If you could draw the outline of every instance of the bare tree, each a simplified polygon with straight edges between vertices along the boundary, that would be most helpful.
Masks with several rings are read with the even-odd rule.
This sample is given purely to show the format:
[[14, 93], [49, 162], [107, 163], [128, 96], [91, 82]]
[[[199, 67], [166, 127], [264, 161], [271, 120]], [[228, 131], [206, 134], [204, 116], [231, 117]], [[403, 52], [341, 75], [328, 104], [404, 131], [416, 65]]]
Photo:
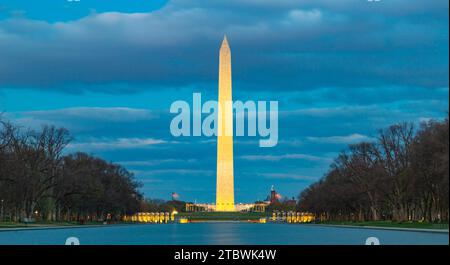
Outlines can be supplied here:
[[399, 221], [412, 220], [418, 221], [441, 222], [449, 220], [449, 139], [449, 126], [447, 118], [444, 122], [432, 121], [423, 124], [419, 130], [415, 132], [413, 124], [407, 123], [400, 123], [380, 131], [377, 143], [361, 143], [352, 145], [338, 156], [323, 179], [309, 186], [299, 196], [299, 206], [302, 210], [314, 212], [324, 220], [362, 220], [366, 218], [370, 220], [395, 220]]

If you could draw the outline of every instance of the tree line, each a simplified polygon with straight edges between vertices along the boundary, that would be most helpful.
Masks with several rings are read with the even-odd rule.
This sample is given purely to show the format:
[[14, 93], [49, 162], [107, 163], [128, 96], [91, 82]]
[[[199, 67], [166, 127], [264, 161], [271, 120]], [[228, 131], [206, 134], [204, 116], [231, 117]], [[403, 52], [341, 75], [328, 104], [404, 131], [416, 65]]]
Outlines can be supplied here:
[[346, 151], [341, 152], [331, 165], [327, 174], [319, 181], [311, 185], [299, 194], [299, 209], [314, 213], [323, 220], [348, 221], [387, 220], [410, 221], [448, 222], [449, 218], [449, 125], [448, 118], [443, 121], [431, 121], [422, 123], [417, 130], [412, 123], [399, 123], [379, 131], [375, 142], [363, 142], [351, 145]]
[[139, 210], [142, 195], [138, 190], [141, 184], [135, 180], [133, 174], [122, 167], [85, 153], [65, 154], [64, 149], [72, 139], [67, 129], [50, 126], [44, 126], [38, 131], [19, 127], [0, 117], [0, 200], [1, 214], [0, 219], [11, 221], [38, 219], [57, 221], [101, 221], [107, 219], [119, 219], [121, 215], [134, 213]]
[[175, 211], [180, 212], [185, 212], [186, 210], [186, 203], [185, 201], [175, 200], [168, 200], [168, 201], [161, 199], [151, 199], [147, 198], [147, 199], [142, 200], [140, 208], [142, 212], [171, 212]]

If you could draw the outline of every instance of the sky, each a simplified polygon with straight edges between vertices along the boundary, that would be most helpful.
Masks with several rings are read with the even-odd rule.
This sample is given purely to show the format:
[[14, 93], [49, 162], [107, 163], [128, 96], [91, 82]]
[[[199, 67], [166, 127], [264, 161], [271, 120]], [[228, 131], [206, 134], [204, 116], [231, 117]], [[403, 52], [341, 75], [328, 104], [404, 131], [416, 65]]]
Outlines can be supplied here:
[[260, 148], [257, 137], [235, 137], [234, 149], [236, 202], [249, 202], [265, 199], [272, 185], [285, 197], [297, 196], [304, 188], [323, 177], [335, 157], [350, 144], [362, 141], [375, 141], [378, 130], [398, 122], [419, 122], [447, 117], [449, 96], [449, 2], [445, 0], [382, 0], [377, 2], [362, 0], [217, 0], [213, 1], [185, 0], [71, 0], [10, 1], [0, 0], [0, 110], [5, 117], [23, 126], [38, 130], [44, 123], [69, 129], [74, 138], [65, 152], [86, 152], [124, 166], [144, 185], [141, 190], [149, 198], [170, 199], [171, 192], [178, 192], [182, 201], [215, 202], [216, 139], [204, 137], [173, 137], [170, 132], [170, 121], [175, 115], [169, 112], [170, 104], [177, 100], [191, 101], [193, 92], [202, 93], [202, 100], [217, 99], [218, 53], [222, 38], [226, 34], [231, 48], [233, 73], [233, 99], [242, 101], [251, 100], [279, 101], [279, 141], [274, 148]]

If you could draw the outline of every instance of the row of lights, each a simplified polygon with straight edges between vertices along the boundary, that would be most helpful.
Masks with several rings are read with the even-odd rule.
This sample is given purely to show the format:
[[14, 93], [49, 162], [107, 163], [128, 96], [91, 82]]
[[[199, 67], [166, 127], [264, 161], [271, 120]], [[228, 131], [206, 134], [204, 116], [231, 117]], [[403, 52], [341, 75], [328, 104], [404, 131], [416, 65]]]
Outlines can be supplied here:
[[175, 211], [174, 211], [170, 213], [168, 212], [140, 212], [133, 215], [127, 216], [128, 215], [123, 216], [122, 220], [125, 222], [129, 222], [148, 223], [166, 223], [175, 221], [175, 215], [179, 212]]
[[314, 215], [310, 213], [296, 212], [288, 211], [290, 212], [274, 212], [273, 211], [271, 220], [274, 221], [278, 221], [290, 223], [308, 223], [314, 221], [315, 217]]

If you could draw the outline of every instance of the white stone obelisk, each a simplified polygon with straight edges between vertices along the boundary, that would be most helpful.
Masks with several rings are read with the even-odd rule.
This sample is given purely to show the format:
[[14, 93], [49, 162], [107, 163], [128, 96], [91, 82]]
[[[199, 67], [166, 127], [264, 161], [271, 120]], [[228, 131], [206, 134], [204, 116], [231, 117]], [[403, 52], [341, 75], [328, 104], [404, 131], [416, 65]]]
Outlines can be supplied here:
[[218, 108], [219, 106], [218, 115], [217, 158], [217, 172], [216, 195], [216, 211], [235, 211], [234, 196], [234, 179], [233, 156], [233, 120], [232, 97], [231, 63], [231, 51], [226, 37], [225, 35], [220, 49], [219, 64], [219, 75]]

